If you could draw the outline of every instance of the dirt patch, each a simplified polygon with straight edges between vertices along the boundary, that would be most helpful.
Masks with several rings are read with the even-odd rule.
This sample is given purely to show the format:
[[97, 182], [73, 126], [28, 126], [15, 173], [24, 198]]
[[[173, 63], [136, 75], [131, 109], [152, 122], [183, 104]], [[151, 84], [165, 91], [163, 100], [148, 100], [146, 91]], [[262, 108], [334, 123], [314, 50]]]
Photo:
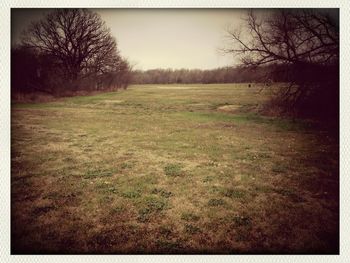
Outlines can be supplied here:
[[120, 104], [124, 102], [124, 100], [103, 100], [102, 104]]
[[217, 108], [218, 111], [227, 112], [228, 112], [232, 113], [237, 111], [241, 106], [239, 105], [223, 105], [225, 106], [221, 106]]
[[189, 86], [158, 86], [155, 88], [162, 89], [166, 89], [168, 90], [171, 89], [169, 90], [173, 89], [180, 90], [193, 89], [193, 87]]

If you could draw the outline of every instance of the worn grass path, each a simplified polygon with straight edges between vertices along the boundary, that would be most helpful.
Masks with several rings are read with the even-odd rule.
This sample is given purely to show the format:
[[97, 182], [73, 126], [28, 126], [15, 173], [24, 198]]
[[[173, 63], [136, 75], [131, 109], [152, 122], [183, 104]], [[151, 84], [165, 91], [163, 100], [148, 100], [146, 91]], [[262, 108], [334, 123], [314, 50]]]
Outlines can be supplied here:
[[12, 253], [280, 253], [338, 253], [338, 227], [339, 207], [338, 203], [339, 173], [338, 145], [324, 131], [314, 129], [303, 123], [260, 116], [252, 111], [269, 96], [265, 93], [258, 93], [259, 87], [236, 84], [224, 85], [162, 85], [132, 86], [126, 91], [63, 99], [57, 102], [12, 105], [11, 199]]

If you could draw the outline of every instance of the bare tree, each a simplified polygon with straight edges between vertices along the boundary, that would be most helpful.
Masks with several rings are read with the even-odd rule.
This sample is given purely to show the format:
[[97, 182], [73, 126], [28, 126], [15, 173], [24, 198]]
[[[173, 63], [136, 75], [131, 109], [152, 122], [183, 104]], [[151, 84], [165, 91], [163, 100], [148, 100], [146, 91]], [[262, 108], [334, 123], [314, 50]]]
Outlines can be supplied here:
[[273, 74], [285, 74], [290, 84], [284, 89], [280, 95], [286, 105], [297, 106], [311, 96], [320, 93], [320, 89], [326, 87], [325, 82], [329, 85], [336, 86], [338, 77], [337, 70], [333, 70], [333, 75], [330, 76], [329, 68], [333, 69], [338, 67], [339, 57], [339, 35], [338, 24], [330, 15], [323, 11], [317, 10], [286, 10], [270, 11], [270, 14], [260, 14], [253, 11], [249, 11], [245, 20], [245, 30], [237, 30], [234, 28], [228, 28], [227, 33], [229, 41], [229, 46], [224, 48], [224, 52], [239, 56], [243, 64], [250, 67], [275, 64], [277, 69]]
[[117, 45], [115, 39], [111, 36], [110, 31], [97, 13], [84, 9], [57, 9], [46, 15], [45, 18], [37, 22], [33, 22], [23, 35], [23, 43], [24, 45], [35, 49], [41, 53], [49, 55], [54, 58], [61, 68], [65, 79], [69, 80], [72, 89], [77, 89], [76, 80], [80, 77], [92, 74], [102, 74], [108, 72], [115, 71], [118, 63], [122, 60], [117, 49]]

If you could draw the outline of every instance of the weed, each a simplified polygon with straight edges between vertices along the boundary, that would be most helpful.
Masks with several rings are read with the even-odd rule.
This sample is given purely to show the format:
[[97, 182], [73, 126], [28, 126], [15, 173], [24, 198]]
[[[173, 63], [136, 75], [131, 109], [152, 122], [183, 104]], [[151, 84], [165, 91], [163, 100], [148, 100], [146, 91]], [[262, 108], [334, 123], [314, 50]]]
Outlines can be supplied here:
[[122, 193], [122, 195], [123, 197], [133, 199], [141, 197], [141, 195], [140, 191], [136, 190], [128, 190], [130, 191], [126, 191]]
[[99, 202], [102, 204], [104, 204], [112, 202], [113, 198], [112, 196], [108, 195], [103, 195], [99, 197]]
[[144, 208], [143, 208], [138, 211], [138, 215], [137, 220], [140, 222], [144, 222], [149, 221], [150, 217], [151, 211], [148, 207]]
[[132, 163], [124, 162], [126, 163], [122, 163], [120, 166], [120, 168], [124, 170], [127, 169], [131, 169], [134, 165]]
[[223, 188], [222, 187], [214, 186], [216, 185], [212, 186], [209, 190], [209, 193], [213, 193], [213, 194], [222, 192], [223, 190]]
[[151, 196], [148, 196], [141, 200], [141, 205], [143, 206], [138, 212], [138, 221], [143, 222], [145, 222], [149, 220], [151, 216], [162, 211], [163, 210], [167, 208], [167, 203], [165, 200]]
[[258, 154], [259, 159], [260, 158], [262, 158], [266, 159], [271, 158], [271, 155], [269, 153], [265, 152], [262, 152]]
[[214, 178], [213, 176], [207, 176], [203, 179], [203, 183], [204, 181], [205, 183], [207, 182], [211, 182], [215, 179]]
[[112, 186], [109, 182], [105, 181], [101, 181], [103, 182], [97, 182], [96, 184], [96, 188], [100, 191], [98, 192], [105, 193], [109, 193], [114, 194], [118, 193], [118, 189], [113, 185]]
[[117, 188], [113, 186], [109, 186], [111, 187], [107, 187], [104, 189], [104, 193], [106, 193], [117, 194], [118, 192]]
[[211, 199], [208, 201], [208, 205], [211, 206], [220, 206], [225, 204], [224, 200], [222, 199]]
[[244, 198], [246, 196], [246, 192], [242, 190], [238, 189], [226, 189], [224, 190], [223, 191], [223, 195], [230, 198]]
[[199, 216], [194, 214], [190, 212], [184, 212], [183, 214], [182, 212], [181, 219], [182, 219], [186, 221], [197, 221], [201, 218]]
[[164, 167], [164, 171], [167, 176], [178, 176], [182, 175], [182, 166], [179, 164], [168, 164], [168, 165]]
[[125, 211], [125, 208], [121, 206], [116, 206], [112, 208], [111, 213], [115, 214], [119, 214]]
[[150, 211], [155, 212], [163, 210], [166, 207], [167, 203], [165, 200], [159, 198], [155, 198], [151, 196], [146, 198], [146, 202], [145, 202], [147, 206], [150, 210]]
[[168, 198], [172, 195], [172, 192], [164, 190], [165, 189], [160, 189], [156, 188], [152, 190], [152, 194], [158, 194], [163, 197]]
[[185, 232], [189, 234], [194, 234], [200, 232], [200, 228], [193, 225], [187, 224], [185, 224]]
[[269, 193], [273, 192], [273, 188], [270, 186], [268, 185], [261, 184], [257, 185], [256, 184], [253, 188], [252, 186], [252, 190], [255, 192], [262, 193]]

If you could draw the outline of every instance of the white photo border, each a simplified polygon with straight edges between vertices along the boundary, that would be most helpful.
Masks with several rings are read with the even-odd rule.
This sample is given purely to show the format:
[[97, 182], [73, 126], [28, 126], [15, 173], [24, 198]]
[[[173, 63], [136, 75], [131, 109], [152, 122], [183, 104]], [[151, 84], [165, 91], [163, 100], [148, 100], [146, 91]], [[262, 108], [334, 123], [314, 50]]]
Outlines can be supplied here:
[[[349, 248], [350, 234], [349, 228], [350, 218], [350, 204], [349, 200], [350, 178], [349, 170], [350, 166], [349, 139], [350, 131], [350, 87], [350, 40], [350, 0], [344, 0], [259, 0], [165, 0], [121, 0], [117, 1], [109, 0], [53, 0], [49, 1], [37, 0], [1, 0], [0, 5], [0, 37], [1, 41], [0, 50], [0, 216], [0, 262], [21, 262], [25, 263], [34, 262], [116, 262], [177, 262], [231, 262], [235, 260], [247, 262], [315, 262], [320, 263], [325, 262], [348, 262], [350, 258]], [[11, 221], [10, 216], [10, 142], [11, 135], [10, 128], [11, 103], [10, 96], [10, 84], [11, 8], [61, 8], [64, 7], [107, 8], [340, 8], [340, 127], [340, 245], [340, 255], [334, 255], [11, 255], [10, 232]]]

